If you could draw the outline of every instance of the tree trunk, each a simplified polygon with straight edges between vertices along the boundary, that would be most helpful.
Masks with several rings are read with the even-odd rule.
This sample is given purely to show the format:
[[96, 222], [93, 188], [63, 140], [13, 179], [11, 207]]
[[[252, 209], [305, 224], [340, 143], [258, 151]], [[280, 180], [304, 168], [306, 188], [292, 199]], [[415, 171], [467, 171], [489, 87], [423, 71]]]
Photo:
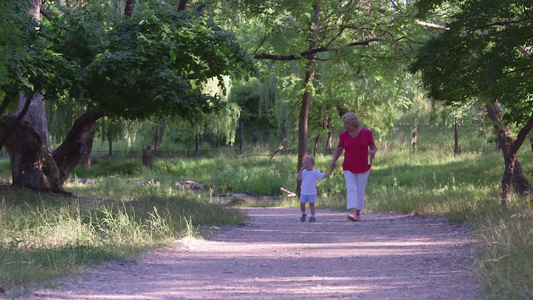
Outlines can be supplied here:
[[315, 157], [316, 157], [318, 150], [318, 145], [320, 136], [318, 133], [315, 138], [314, 146], [313, 155]]
[[[50, 144], [48, 128], [48, 124], [44, 101], [43, 102], [44, 97], [40, 92], [36, 92], [31, 99], [30, 105], [28, 111], [24, 116], [22, 120], [30, 123], [37, 134], [41, 137], [41, 141], [49, 148]], [[27, 99], [26, 95], [20, 94], [18, 107], [15, 113], [16, 115], [22, 111]]]
[[[11, 161], [12, 177], [12, 185], [18, 187], [25, 187], [43, 191], [63, 192], [63, 190], [59, 175], [59, 171], [51, 154], [48, 147], [44, 146], [40, 136], [27, 121], [22, 121], [13, 131], [8, 138], [5, 144]], [[15, 122], [16, 116], [10, 115], [0, 120], [0, 132], [4, 135], [9, 127]]]
[[[299, 118], [299, 135], [298, 152], [297, 173], [303, 165], [303, 159], [307, 154], [308, 126], [308, 121], [313, 92], [312, 90], [313, 80], [315, 78], [316, 64], [316, 54], [312, 54], [307, 57], [309, 61], [308, 65], [308, 69], [305, 75], [304, 84], [305, 91], [304, 91], [302, 103]], [[309, 49], [314, 49], [317, 43], [315, 34], [319, 31], [319, 15], [320, 9], [319, 5], [315, 3], [313, 6], [314, 8], [313, 24], [311, 28], [311, 36]], [[301, 181], [297, 181], [296, 193], [299, 198], [301, 189]]]
[[[299, 117], [299, 133], [298, 154], [297, 173], [303, 165], [303, 160], [307, 153], [308, 127], [308, 120], [311, 102], [312, 100], [312, 91], [309, 90], [309, 86], [312, 85], [312, 80], [314, 77], [314, 61], [309, 62], [312, 66], [312, 70], [307, 72], [305, 78], [305, 83], [306, 89], [304, 93], [303, 98], [301, 109]], [[300, 196], [301, 181], [297, 181], [297, 187], [296, 189], [298, 197]]]
[[146, 147], [143, 150], [142, 162], [143, 166], [152, 167], [153, 165], [154, 160], [156, 152], [155, 147], [154, 145], [150, 145]]
[[329, 131], [327, 136], [326, 149], [325, 149], [327, 154], [332, 154], [332, 135], [331, 131]]
[[86, 152], [84, 156], [83, 154], [81, 165], [86, 168], [89, 169], [91, 169], [92, 165], [92, 149], [95, 133], [94, 128], [89, 135], [86, 142], [87, 154]]
[[64, 183], [74, 168], [80, 164], [83, 157], [88, 155], [91, 151], [90, 144], [87, 144], [92, 133], [97, 120], [103, 117], [105, 115], [100, 112], [88, 111], [78, 118], [74, 123], [63, 142], [53, 153], [53, 157], [59, 169], [61, 184]]
[[131, 19], [133, 14], [135, 3], [137, 1], [133, 0], [127, 0], [126, 2], [124, 15], [125, 15], [127, 19]]
[[41, 17], [40, 11], [42, 6], [42, 0], [30, 0], [33, 6], [28, 9], [28, 14], [34, 18], [38, 23], [40, 23]]
[[[331, 131], [329, 131], [327, 135], [325, 153], [330, 154], [331, 154]], [[329, 115], [326, 115], [325, 118], [323, 126], [323, 128], [325, 131], [329, 128], [329, 124], [330, 120], [329, 119]]]
[[533, 127], [533, 114], [524, 127], [520, 131], [516, 140], [513, 141], [511, 137], [511, 133], [508, 126], [500, 126], [501, 122], [501, 111], [498, 102], [495, 101], [486, 105], [489, 117], [494, 122], [494, 129], [498, 138], [498, 144], [504, 158], [505, 168], [501, 183], [501, 188], [502, 192], [501, 197], [501, 205], [507, 205], [510, 203], [512, 191], [514, 186], [516, 193], [523, 194], [531, 189], [528, 181], [522, 173], [522, 169], [517, 156], [517, 152], [525, 140], [526, 137]]
[[113, 141], [111, 140], [109, 140], [108, 145], [109, 146], [108, 149], [108, 156], [111, 158], [113, 155]]
[[153, 138], [153, 144], [149, 145], [143, 149], [143, 166], [152, 167], [154, 162], [155, 156], [161, 143], [162, 143], [162, 139], [166, 129], [166, 123], [162, 122], [160, 122], [157, 128]]
[[178, 10], [179, 11], [184, 11], [186, 8], [187, 4], [187, 0], [180, 0], [178, 7], [177, 11]]
[[418, 144], [417, 126], [416, 121], [412, 131], [412, 142], [411, 140], [412, 146], [412, 151], [415, 152], [416, 152]]

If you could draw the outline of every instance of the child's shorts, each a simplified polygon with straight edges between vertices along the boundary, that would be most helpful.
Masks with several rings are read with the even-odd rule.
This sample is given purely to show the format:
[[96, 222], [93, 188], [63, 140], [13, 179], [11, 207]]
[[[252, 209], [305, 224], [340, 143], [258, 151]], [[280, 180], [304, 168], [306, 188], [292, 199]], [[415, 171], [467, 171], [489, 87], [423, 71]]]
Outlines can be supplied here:
[[307, 202], [312, 204], [316, 203], [317, 198], [316, 194], [314, 195], [301, 195], [300, 198], [300, 203], [307, 203]]

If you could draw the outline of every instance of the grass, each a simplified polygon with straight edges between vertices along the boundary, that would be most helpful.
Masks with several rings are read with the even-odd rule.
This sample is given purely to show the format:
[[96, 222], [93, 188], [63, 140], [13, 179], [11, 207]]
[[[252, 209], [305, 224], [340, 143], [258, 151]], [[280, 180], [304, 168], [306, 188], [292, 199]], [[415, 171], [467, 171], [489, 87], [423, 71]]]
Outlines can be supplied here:
[[[122, 259], [182, 237], [196, 236], [202, 226], [234, 224], [244, 221], [244, 216], [214, 199], [211, 193], [195, 193], [176, 189], [176, 182], [188, 180], [211, 185], [214, 192], [246, 193], [281, 196], [280, 206], [297, 207], [297, 199], [283, 197], [280, 187], [295, 191], [296, 156], [277, 156], [271, 161], [268, 156], [234, 157], [228, 155], [213, 158], [158, 160], [152, 169], [139, 167], [141, 159], [95, 160], [92, 170], [76, 169], [64, 187], [77, 197], [70, 198], [16, 191], [3, 193], [0, 214], [0, 287], [15, 288], [74, 271], [82, 267], [108, 260]], [[533, 299], [533, 208], [529, 199], [516, 196], [509, 207], [499, 206], [499, 184], [503, 171], [503, 161], [500, 153], [466, 153], [455, 155], [436, 150], [413, 153], [407, 150], [383, 150], [378, 152], [367, 187], [367, 211], [387, 211], [444, 216], [453, 222], [470, 224], [479, 244], [475, 271], [486, 285], [485, 299]], [[342, 172], [337, 169], [330, 178], [319, 182], [318, 208], [345, 210], [345, 187]], [[519, 155], [526, 176], [530, 176], [533, 169], [533, 154], [523, 149]], [[326, 171], [332, 157], [318, 155], [316, 168]], [[5, 164], [0, 166], [0, 176], [9, 176]], [[92, 178], [94, 183], [82, 184], [76, 178]]]
[[161, 246], [183, 237], [196, 235], [202, 226], [241, 223], [247, 218], [236, 210], [214, 202], [204, 195], [176, 189], [155, 181], [148, 181], [142, 185], [134, 184], [128, 179], [115, 177], [103, 178], [96, 184], [67, 183], [64, 187], [77, 197], [63, 197], [52, 194], [36, 194], [4, 187], [0, 207], [0, 288], [10, 291], [10, 295], [14, 297], [24, 294], [28, 285], [45, 281], [51, 278], [71, 273], [84, 267], [111, 260], [121, 260], [152, 248]]

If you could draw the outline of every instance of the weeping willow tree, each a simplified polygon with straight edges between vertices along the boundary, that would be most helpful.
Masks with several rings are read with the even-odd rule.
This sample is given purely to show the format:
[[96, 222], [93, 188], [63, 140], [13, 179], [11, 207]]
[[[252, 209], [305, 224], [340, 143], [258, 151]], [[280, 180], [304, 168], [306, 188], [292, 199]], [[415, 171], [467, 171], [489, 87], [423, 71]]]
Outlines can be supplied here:
[[203, 93], [208, 94], [215, 95], [220, 103], [224, 103], [224, 107], [220, 111], [199, 115], [195, 118], [188, 120], [179, 117], [153, 118], [146, 122], [142, 123], [142, 132], [139, 136], [145, 146], [143, 149], [143, 165], [148, 166], [152, 165], [155, 154], [163, 142], [164, 137], [171, 142], [176, 141], [183, 141], [188, 142], [195, 140], [195, 148], [197, 155], [199, 150], [199, 140], [202, 135], [213, 135], [221, 138], [225, 144], [234, 144], [236, 135], [235, 132], [238, 122], [240, 114], [240, 109], [238, 104], [228, 102], [228, 95], [222, 87], [231, 88], [231, 79], [225, 76], [222, 83], [217, 79], [210, 79], [203, 85], [202, 89]]

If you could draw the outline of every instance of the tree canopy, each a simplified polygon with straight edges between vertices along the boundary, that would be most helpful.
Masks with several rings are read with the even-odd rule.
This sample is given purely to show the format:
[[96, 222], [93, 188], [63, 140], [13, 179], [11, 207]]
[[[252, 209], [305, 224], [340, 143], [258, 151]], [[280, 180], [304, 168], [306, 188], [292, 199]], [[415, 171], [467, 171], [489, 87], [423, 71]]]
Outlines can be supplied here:
[[[412, 71], [421, 71], [423, 83], [432, 98], [452, 104], [454, 103], [488, 98], [499, 101], [505, 108], [504, 118], [509, 121], [523, 123], [530, 117], [533, 109], [533, 87], [531, 80], [533, 73], [533, 57], [530, 53], [533, 49], [533, 2], [524, 0], [462, 0], [453, 2], [458, 12], [450, 16], [449, 22], [442, 27], [442, 33], [429, 40], [420, 50], [416, 61], [412, 66]], [[427, 15], [445, 1], [418, 1], [422, 16]]]
[[119, 116], [132, 119], [138, 119], [156, 115], [174, 115], [192, 119], [221, 108], [216, 95], [204, 95], [201, 86], [211, 77], [217, 77], [223, 86], [223, 75], [241, 76], [253, 71], [252, 61], [237, 42], [235, 37], [196, 12], [178, 11], [166, 4], [148, 4], [140, 7], [130, 19], [116, 19], [103, 21], [94, 17], [94, 11], [78, 10], [61, 16], [49, 26], [48, 32], [56, 33], [53, 48], [76, 62], [82, 72], [76, 79], [76, 92], [85, 103], [96, 110], [103, 111], [109, 116]]
[[[165, 116], [174, 115], [189, 119], [193, 119], [222, 107], [217, 95], [202, 94], [202, 86], [210, 77], [217, 77], [224, 89], [222, 76], [229, 75], [239, 77], [255, 71], [252, 60], [238, 43], [235, 37], [198, 12], [178, 11], [171, 6], [152, 1], [138, 6], [131, 19], [107, 15], [96, 5], [89, 5], [73, 10], [63, 10], [53, 13], [50, 18], [43, 21], [39, 29], [25, 33], [39, 35], [34, 43], [22, 43], [23, 50], [7, 56], [5, 65], [10, 66], [9, 74], [4, 77], [2, 90], [27, 91], [45, 90], [47, 100], [57, 99], [58, 94], [68, 95], [69, 101], [77, 101], [81, 104], [110, 116], [118, 116], [128, 119], [142, 119], [154, 115]], [[21, 16], [20, 20], [30, 20], [30, 16]]]

